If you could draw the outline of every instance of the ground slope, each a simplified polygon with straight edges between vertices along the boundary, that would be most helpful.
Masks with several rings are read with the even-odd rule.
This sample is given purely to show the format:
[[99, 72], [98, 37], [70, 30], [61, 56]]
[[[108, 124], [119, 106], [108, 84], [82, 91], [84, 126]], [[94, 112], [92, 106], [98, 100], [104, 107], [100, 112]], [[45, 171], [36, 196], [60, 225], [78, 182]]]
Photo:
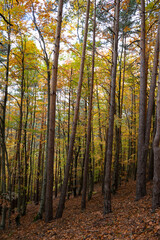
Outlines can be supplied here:
[[[139, 201], [135, 202], [135, 182], [122, 183], [116, 195], [112, 196], [112, 204], [113, 212], [105, 216], [103, 214], [103, 198], [100, 187], [96, 187], [96, 190], [91, 201], [87, 202], [87, 210], [82, 212], [80, 208], [81, 204], [81, 197], [73, 198], [66, 201], [66, 207], [64, 213], [63, 218], [55, 220], [47, 224], [42, 220], [33, 223], [33, 219], [36, 214], [38, 207], [30, 204], [27, 209], [27, 215], [21, 218], [21, 225], [17, 228], [13, 222], [10, 228], [0, 232], [0, 239], [7, 239], [42, 240], [54, 239], [56, 240], [67, 239], [65, 240], [74, 239], [115, 239], [120, 240], [118, 239], [156, 240], [160, 239], [160, 208], [154, 213], [151, 212], [151, 183], [147, 184], [147, 189], [148, 195]], [[58, 200], [57, 198], [54, 202], [55, 207], [54, 212], [55, 213]]]

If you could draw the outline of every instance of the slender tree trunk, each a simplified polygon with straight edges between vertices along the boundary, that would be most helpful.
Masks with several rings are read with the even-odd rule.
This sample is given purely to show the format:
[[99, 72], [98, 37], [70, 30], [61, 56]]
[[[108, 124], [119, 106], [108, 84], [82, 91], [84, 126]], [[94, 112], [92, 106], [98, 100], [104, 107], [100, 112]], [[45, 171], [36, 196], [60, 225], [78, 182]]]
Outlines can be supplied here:
[[[81, 194], [81, 193], [83, 185], [83, 181], [84, 169], [85, 155], [85, 150], [84, 151], [81, 155], [81, 158], [84, 158], [82, 159], [81, 172], [80, 181], [80, 185], [78, 193], [79, 197]], [[85, 140], [84, 139], [82, 149], [85, 149], [86, 143], [85, 144]]]
[[42, 111], [41, 127], [41, 132], [40, 137], [39, 148], [38, 163], [37, 170], [36, 185], [36, 191], [35, 200], [35, 204], [38, 204], [39, 202], [39, 194], [40, 196], [39, 192], [40, 174], [41, 163], [42, 155], [43, 143], [42, 145], [43, 139], [43, 135], [44, 119], [44, 108]]
[[[23, 142], [24, 146], [24, 179], [23, 194], [22, 211], [22, 215], [23, 217], [26, 213], [27, 201], [27, 178], [28, 166], [27, 159], [28, 161], [27, 146], [27, 128], [28, 122], [29, 106], [29, 95], [27, 95], [27, 100], [26, 98], [27, 105], [26, 116], [24, 130], [24, 144]], [[28, 81], [27, 83], [27, 94], [28, 92]]]
[[75, 155], [74, 171], [74, 181], [73, 192], [75, 198], [77, 195], [77, 171], [78, 159], [81, 149], [81, 143], [80, 138], [79, 136], [79, 141], [78, 148]]
[[112, 188], [113, 193], [116, 193], [120, 180], [120, 171], [121, 153], [121, 118], [121, 111], [122, 113], [121, 106], [122, 108], [121, 100], [123, 101], [121, 97], [121, 96], [123, 93], [121, 95], [121, 91], [123, 90], [121, 85], [122, 79], [122, 59], [124, 47], [124, 35], [123, 33], [122, 42], [122, 47], [120, 59], [119, 66], [119, 73], [120, 71], [119, 77], [118, 92], [118, 96], [117, 113], [119, 120], [118, 125], [115, 126], [115, 133], [116, 145], [116, 149], [114, 165], [114, 177], [113, 181]]
[[153, 129], [152, 138], [153, 140], [150, 144], [149, 157], [148, 172], [148, 181], [153, 180], [154, 166], [154, 159], [153, 144], [156, 132], [156, 118], [155, 113], [156, 115], [155, 110], [155, 105], [154, 103], [153, 118]]
[[101, 123], [101, 118], [100, 107], [99, 98], [98, 89], [98, 85], [96, 81], [97, 88], [96, 91], [97, 104], [98, 112], [98, 127], [100, 142], [99, 144], [101, 153], [101, 158], [103, 158], [103, 151], [102, 138]]
[[109, 121], [108, 137], [107, 146], [107, 158], [105, 175], [104, 186], [104, 214], [112, 212], [111, 211], [111, 171], [112, 155], [113, 135], [114, 123], [115, 103], [115, 96], [116, 78], [117, 64], [118, 46], [118, 42], [119, 22], [119, 17], [120, 1], [118, 0], [116, 0], [116, 5], [115, 12], [116, 10], [115, 21], [115, 28], [114, 32], [115, 32], [114, 40], [113, 59], [113, 64], [111, 80], [111, 95], [110, 102]]
[[47, 91], [48, 89], [47, 95], [48, 99], [47, 110], [47, 126], [46, 141], [46, 143], [47, 141], [45, 150], [46, 154], [44, 162], [44, 167], [43, 174], [42, 187], [41, 194], [40, 205], [39, 210], [36, 217], [35, 216], [35, 220], [41, 219], [42, 217], [43, 212], [45, 208], [45, 199], [46, 189], [47, 173], [47, 169], [48, 153], [48, 144], [49, 128], [49, 117], [50, 101], [50, 70], [49, 63], [48, 61], [46, 62], [47, 68], [47, 83], [48, 87]]
[[141, 60], [140, 67], [140, 94], [139, 113], [139, 122], [138, 141], [138, 159], [137, 172], [136, 191], [136, 200], [138, 200], [144, 196], [146, 195], [146, 162], [143, 158], [143, 154], [145, 145], [145, 133], [146, 113], [146, 71], [145, 42], [145, 0], [141, 0], [141, 39], [140, 43], [141, 49], [140, 62]]
[[48, 222], [53, 219], [53, 175], [54, 155], [55, 135], [55, 124], [56, 104], [56, 93], [57, 83], [58, 63], [59, 54], [60, 44], [61, 24], [62, 22], [63, 0], [59, 0], [58, 11], [58, 16], [56, 32], [55, 41], [54, 60], [53, 58], [52, 73], [51, 85], [50, 96], [50, 104], [49, 125], [49, 130], [48, 151], [47, 172], [46, 197], [45, 206], [45, 222]]
[[48, 153], [48, 145], [49, 127], [49, 119], [50, 101], [50, 67], [49, 58], [47, 52], [45, 40], [44, 41], [43, 35], [40, 29], [37, 24], [36, 19], [34, 5], [32, 2], [32, 7], [33, 21], [38, 32], [42, 44], [40, 44], [41, 46], [41, 48], [44, 54], [44, 58], [47, 69], [47, 86], [48, 90], [47, 94], [48, 100], [47, 117], [47, 131], [46, 142], [47, 142], [45, 151], [46, 153], [44, 164], [43, 179], [42, 184], [41, 197], [39, 210], [36, 217], [35, 216], [35, 220], [41, 219], [42, 217], [43, 212], [45, 207], [45, 199], [46, 189], [47, 175], [47, 171]]
[[[160, 140], [160, 65], [159, 65], [159, 69], [158, 84], [157, 101], [157, 119], [156, 134], [154, 140], [153, 146], [154, 156], [154, 169], [153, 186], [153, 190], [152, 207], [152, 208], [154, 212], [156, 208], [160, 207], [160, 146], [159, 148]], [[158, 26], [160, 32], [160, 14], [159, 12], [159, 15]], [[160, 51], [159, 53], [159, 62], [160, 64]], [[160, 34], [159, 36], [159, 43], [160, 41]]]
[[[34, 156], [32, 156], [33, 150], [34, 138], [34, 134], [33, 131], [31, 137], [30, 150], [29, 155], [30, 169], [28, 183], [28, 201], [29, 199], [32, 200], [32, 193], [31, 188], [32, 190], [32, 185], [33, 169], [33, 161], [32, 157]], [[35, 127], [35, 120], [36, 116], [35, 118], [36, 112], [36, 100], [37, 102], [36, 95], [36, 85], [34, 88], [34, 99], [32, 103], [33, 107], [33, 112], [34, 110], [33, 114], [32, 119], [33, 117], [32, 122], [32, 128], [34, 131]]]
[[70, 164], [72, 160], [73, 156], [73, 150], [75, 139], [76, 130], [78, 118], [79, 110], [80, 99], [81, 95], [81, 91], [83, 78], [84, 64], [86, 48], [87, 37], [88, 29], [89, 10], [90, 6], [90, 0], [88, 0], [87, 3], [86, 20], [85, 24], [85, 28], [84, 37], [82, 54], [81, 63], [79, 80], [78, 87], [76, 103], [72, 128], [72, 132], [71, 134], [69, 148], [66, 165], [65, 171], [64, 182], [63, 182], [61, 195], [57, 211], [56, 216], [58, 218], [62, 217], [63, 212], [65, 203], [65, 199], [67, 187], [68, 180], [69, 174]]
[[24, 54], [25, 56], [24, 49], [24, 43], [22, 38], [21, 40], [21, 44], [22, 50], [21, 48], [22, 58], [22, 69], [21, 84], [20, 89], [21, 87], [21, 98], [20, 103], [19, 116], [20, 114], [18, 133], [18, 139], [17, 145], [16, 158], [18, 165], [18, 202], [17, 206], [18, 212], [17, 221], [17, 225], [21, 224], [20, 223], [21, 205], [21, 200], [22, 194], [21, 190], [22, 184], [22, 177], [21, 160], [21, 153], [20, 155], [21, 150], [22, 132], [22, 128], [23, 124], [22, 119], [23, 121], [23, 110], [24, 92], [24, 69], [25, 71], [24, 64], [25, 59]]
[[90, 92], [89, 107], [88, 116], [87, 133], [86, 149], [85, 158], [84, 172], [83, 183], [82, 199], [81, 204], [81, 209], [85, 209], [86, 207], [86, 197], [87, 185], [88, 171], [88, 167], [90, 156], [90, 152], [91, 134], [92, 117], [92, 113], [93, 97], [94, 79], [94, 75], [95, 51], [95, 40], [96, 22], [96, 0], [94, 2], [94, 16], [93, 37], [93, 41], [92, 58], [92, 74], [90, 88]]
[[158, 65], [159, 47], [159, 35], [160, 31], [158, 27], [156, 42], [154, 56], [153, 66], [151, 82], [150, 90], [149, 95], [148, 105], [147, 114], [146, 124], [145, 141], [145, 146], [143, 155], [145, 163], [146, 162], [147, 162], [148, 151], [149, 145], [150, 136], [151, 122], [153, 114], [154, 105], [155, 91], [156, 84], [157, 72]]
[[[7, 55], [6, 72], [5, 81], [4, 100], [2, 108], [2, 117], [1, 128], [2, 150], [2, 192], [5, 196], [6, 192], [6, 166], [5, 168], [6, 162], [6, 156], [5, 143], [6, 135], [5, 137], [6, 123], [6, 112], [8, 96], [8, 89], [9, 71], [9, 60], [11, 45], [10, 37], [11, 33], [11, 29], [9, 25], [8, 28], [8, 38]], [[1, 221], [0, 228], [4, 229], [5, 228], [6, 212], [6, 208], [5, 205], [2, 209], [2, 216]], [[9, 15], [9, 23], [10, 21], [10, 13]]]

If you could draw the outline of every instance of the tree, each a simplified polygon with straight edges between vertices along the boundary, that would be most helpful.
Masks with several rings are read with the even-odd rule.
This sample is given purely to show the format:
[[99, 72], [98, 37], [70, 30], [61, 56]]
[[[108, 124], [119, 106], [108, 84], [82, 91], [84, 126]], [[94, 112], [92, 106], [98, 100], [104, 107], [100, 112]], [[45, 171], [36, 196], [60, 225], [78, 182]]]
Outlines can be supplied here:
[[120, 1], [118, 0], [116, 0], [115, 15], [115, 25], [114, 34], [115, 32], [114, 39], [113, 58], [113, 63], [111, 79], [111, 90], [110, 103], [109, 120], [108, 139], [107, 144], [106, 163], [105, 170], [104, 189], [104, 214], [112, 212], [111, 211], [111, 171], [112, 155], [113, 135], [114, 122], [115, 106], [115, 97], [116, 77], [117, 64], [118, 46], [118, 42], [119, 22], [119, 17]]
[[141, 31], [140, 50], [140, 88], [139, 117], [139, 121], [138, 140], [138, 153], [137, 172], [136, 191], [136, 200], [138, 200], [144, 196], [146, 195], [146, 162], [142, 155], [144, 147], [145, 141], [145, 133], [146, 113], [146, 88], [147, 84], [146, 79], [146, 65], [145, 46], [145, 1], [143, 0], [141, 2]]
[[[160, 149], [159, 145], [160, 141], [160, 51], [159, 54], [159, 69], [158, 84], [157, 101], [157, 119], [156, 130], [156, 134], [154, 140], [153, 146], [154, 154], [154, 169], [153, 186], [153, 192], [152, 207], [153, 211], [158, 207], [160, 206]], [[160, 32], [160, 14], [159, 12], [158, 28], [158, 32]], [[160, 33], [159, 35], [159, 43], [160, 41]]]
[[54, 59], [53, 58], [52, 73], [50, 95], [50, 99], [49, 128], [48, 150], [47, 169], [47, 176], [46, 191], [45, 212], [45, 221], [48, 222], [53, 219], [53, 164], [54, 153], [55, 133], [55, 123], [56, 103], [56, 93], [57, 83], [58, 63], [59, 54], [60, 42], [61, 27], [62, 21], [63, 1], [64, 0], [60, 0], [59, 2], [58, 9], [58, 15], [56, 33], [55, 40]]
[[62, 188], [61, 194], [58, 207], [56, 214], [56, 218], [58, 218], [62, 217], [63, 212], [65, 203], [65, 199], [67, 188], [67, 186], [69, 175], [70, 164], [72, 160], [73, 156], [73, 150], [75, 139], [76, 130], [78, 118], [79, 111], [79, 107], [81, 95], [82, 84], [83, 78], [84, 64], [86, 48], [87, 37], [88, 29], [89, 10], [90, 8], [90, 0], [87, 0], [86, 18], [85, 23], [85, 29], [84, 36], [82, 53], [80, 71], [79, 80], [77, 94], [75, 112], [74, 110], [74, 115], [72, 127], [72, 132], [70, 137], [70, 141], [67, 159], [65, 170], [64, 179], [63, 183]]
[[[4, 97], [3, 102], [1, 107], [2, 109], [2, 115], [0, 115], [0, 135], [2, 151], [2, 192], [5, 197], [6, 191], [6, 169], [5, 169], [7, 153], [6, 144], [6, 135], [5, 131], [6, 127], [6, 112], [7, 108], [8, 92], [9, 73], [10, 61], [11, 40], [11, 32], [10, 19], [11, 17], [9, 13], [9, 19], [7, 22], [9, 25], [7, 27], [7, 49], [6, 69], [5, 81], [4, 92]], [[3, 206], [2, 211], [1, 228], [3, 229], [5, 228], [6, 210], [6, 206]], [[8, 6], [9, 8], [11, 7], [9, 6]], [[1, 102], [0, 104], [1, 106]]]
[[94, 14], [93, 31], [93, 38], [92, 55], [92, 73], [90, 87], [89, 107], [88, 115], [87, 132], [86, 148], [85, 157], [84, 171], [83, 182], [82, 199], [81, 203], [81, 207], [82, 209], [86, 208], [86, 197], [87, 185], [88, 171], [88, 167], [90, 156], [90, 152], [91, 134], [92, 116], [93, 95], [94, 79], [94, 74], [95, 56], [95, 41], [96, 23], [96, 0], [94, 2]]

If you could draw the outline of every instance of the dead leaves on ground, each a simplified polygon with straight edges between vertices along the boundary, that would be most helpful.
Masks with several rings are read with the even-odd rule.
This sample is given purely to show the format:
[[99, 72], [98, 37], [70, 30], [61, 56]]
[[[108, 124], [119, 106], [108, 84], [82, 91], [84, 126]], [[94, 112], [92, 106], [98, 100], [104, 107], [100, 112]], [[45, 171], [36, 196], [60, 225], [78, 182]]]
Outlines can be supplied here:
[[[32, 222], [36, 214], [38, 207], [33, 205], [34, 204], [28, 206], [27, 215], [21, 218], [21, 226], [17, 228], [13, 223], [10, 229], [2, 231], [0, 239], [13, 239], [46, 240], [50, 239], [59, 240], [63, 239], [67, 240], [72, 239], [80, 240], [91, 239], [98, 239], [115, 240], [126, 239], [130, 240], [134, 239], [149, 240], [156, 240], [160, 239], [160, 208], [154, 213], [151, 212], [151, 183], [148, 184], [148, 195], [139, 201], [135, 201], [135, 182], [131, 182], [127, 183], [123, 183], [116, 195], [113, 196], [112, 201], [112, 206], [113, 212], [107, 215], [103, 216], [103, 197], [101, 194], [101, 187], [96, 187], [97, 193], [93, 195], [93, 199], [87, 203], [87, 207], [86, 211], [81, 211], [80, 207], [81, 205], [81, 197], [73, 198], [67, 201], [63, 218], [54, 220], [47, 224], [42, 220], [36, 222]], [[54, 200], [55, 212], [58, 201], [58, 199]]]

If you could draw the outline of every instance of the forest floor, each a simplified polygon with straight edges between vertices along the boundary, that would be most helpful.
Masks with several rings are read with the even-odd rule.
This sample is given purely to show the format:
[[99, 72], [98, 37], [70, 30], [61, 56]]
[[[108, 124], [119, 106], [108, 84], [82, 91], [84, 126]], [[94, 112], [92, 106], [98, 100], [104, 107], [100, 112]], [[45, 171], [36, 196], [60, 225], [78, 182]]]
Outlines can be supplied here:
[[[112, 208], [113, 212], [107, 215], [103, 216], [103, 197], [101, 194], [101, 187], [96, 185], [92, 200], [87, 203], [87, 208], [85, 211], [81, 211], [81, 197], [73, 198], [66, 201], [66, 206], [62, 219], [56, 219], [47, 224], [42, 219], [35, 222], [33, 220], [36, 215], [38, 207], [33, 204], [29, 204], [27, 208], [27, 215], [21, 218], [21, 224], [18, 228], [13, 221], [10, 228], [6, 227], [6, 230], [0, 230], [0, 239], [7, 239], [11, 240], [15, 239], [34, 240], [47, 240], [52, 239], [59, 240], [63, 239], [67, 240], [72, 239], [89, 239], [104, 239], [108, 240], [112, 239], [117, 240], [124, 239], [128, 239], [156, 240], [160, 239], [160, 208], [154, 213], [151, 212], [151, 200], [152, 194], [151, 187], [151, 183], [147, 183], [147, 196], [137, 202], [135, 199], [135, 182], [131, 181], [121, 185], [116, 195], [112, 195]], [[54, 202], [54, 214], [58, 203], [58, 198]]]

